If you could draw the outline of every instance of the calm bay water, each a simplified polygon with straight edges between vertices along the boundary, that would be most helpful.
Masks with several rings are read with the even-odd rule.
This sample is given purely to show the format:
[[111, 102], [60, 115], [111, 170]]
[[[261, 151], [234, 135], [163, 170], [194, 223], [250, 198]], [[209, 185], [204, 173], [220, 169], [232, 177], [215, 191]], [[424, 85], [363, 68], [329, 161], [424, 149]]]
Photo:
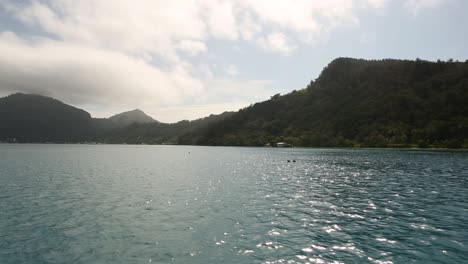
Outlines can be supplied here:
[[382, 150], [234, 148], [216, 147], [87, 145], [6, 145], [0, 145], [0, 263], [280, 263], [468, 263], [468, 152]]

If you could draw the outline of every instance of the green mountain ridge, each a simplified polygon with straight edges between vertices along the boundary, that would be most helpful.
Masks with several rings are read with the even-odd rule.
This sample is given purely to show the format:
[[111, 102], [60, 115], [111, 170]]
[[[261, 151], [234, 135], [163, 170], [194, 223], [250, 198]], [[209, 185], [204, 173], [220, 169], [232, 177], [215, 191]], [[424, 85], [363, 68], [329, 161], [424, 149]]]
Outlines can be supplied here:
[[[227, 112], [192, 121], [182, 121], [172, 124], [159, 123], [139, 110], [125, 112], [107, 119], [91, 118], [88, 112], [64, 104], [50, 98], [41, 104], [54, 109], [60, 105], [68, 110], [61, 112], [65, 115], [71, 115], [68, 121], [54, 113], [48, 118], [49, 109], [32, 114], [27, 112], [28, 106], [19, 107], [21, 100], [11, 100], [5, 104], [5, 99], [15, 95], [0, 99], [0, 140], [15, 137], [24, 142], [62, 141], [75, 142], [86, 140], [107, 143], [125, 143], [215, 145], [246, 146], [257, 146], [284, 141], [297, 146], [324, 147], [350, 146], [371, 147], [433, 147], [468, 148], [468, 62], [439, 61], [435, 62], [385, 59], [381, 60], [369, 60], [346, 58], [338, 58], [326, 66], [318, 78], [310, 82], [306, 88], [283, 95], [274, 95], [268, 100], [254, 104], [236, 112]], [[61, 125], [59, 132], [52, 132]], [[22, 122], [31, 122], [25, 126]], [[37, 131], [34, 126], [42, 128]]]
[[231, 117], [208, 128], [181, 137], [181, 144], [222, 145], [253, 145], [259, 146], [269, 142], [285, 141], [300, 146], [330, 147], [335, 146], [394, 147], [420, 146], [447, 147], [468, 147], [468, 63], [452, 62], [439, 62], [396, 60], [386, 60], [368, 61], [360, 59], [338, 58], [330, 63], [315, 81], [311, 82], [305, 89], [292, 92], [283, 96], [275, 95], [269, 100], [255, 104], [240, 111]]

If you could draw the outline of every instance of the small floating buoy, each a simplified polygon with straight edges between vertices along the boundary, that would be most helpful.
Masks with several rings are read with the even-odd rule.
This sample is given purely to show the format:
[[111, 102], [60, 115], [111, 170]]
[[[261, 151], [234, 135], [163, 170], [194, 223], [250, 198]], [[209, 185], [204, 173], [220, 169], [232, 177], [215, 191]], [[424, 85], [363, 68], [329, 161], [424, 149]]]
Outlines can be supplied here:
[[290, 160], [287, 160], [287, 162], [290, 162]]
[[297, 160], [293, 160], [294, 164], [296, 161]]

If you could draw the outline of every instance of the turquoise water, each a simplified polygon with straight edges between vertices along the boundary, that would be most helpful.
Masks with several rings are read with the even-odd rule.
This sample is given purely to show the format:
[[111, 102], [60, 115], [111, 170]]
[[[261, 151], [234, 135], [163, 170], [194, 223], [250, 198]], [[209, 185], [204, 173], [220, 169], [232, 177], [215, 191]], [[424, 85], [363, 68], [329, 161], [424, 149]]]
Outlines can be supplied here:
[[382, 150], [234, 148], [222, 147], [84, 145], [5, 145], [0, 145], [0, 263], [278, 263], [468, 263], [468, 152]]

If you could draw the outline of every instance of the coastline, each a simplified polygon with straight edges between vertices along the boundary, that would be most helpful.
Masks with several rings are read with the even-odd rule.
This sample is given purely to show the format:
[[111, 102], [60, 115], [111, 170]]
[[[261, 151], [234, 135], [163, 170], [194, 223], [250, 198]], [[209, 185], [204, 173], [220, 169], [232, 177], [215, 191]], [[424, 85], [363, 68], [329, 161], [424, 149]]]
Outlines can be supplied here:
[[279, 149], [338, 149], [361, 150], [393, 150], [416, 151], [439, 151], [462, 152], [468, 152], [468, 148], [458, 148], [436, 147], [428, 147], [426, 148], [414, 146], [410, 147], [374, 147], [342, 146], [323, 146], [319, 147], [301, 146], [296, 146], [287, 148], [277, 147], [253, 146], [243, 146], [221, 145], [195, 145], [173, 144], [144, 144], [122, 143], [99, 143], [95, 142], [91, 143], [76, 143], [72, 142], [68, 143], [58, 142], [18, 142], [14, 143], [6, 142], [0, 142], [0, 145], [80, 145], [93, 146], [100, 145], [133, 146], [170, 146], [209, 147], [227, 147], [250, 148]]

